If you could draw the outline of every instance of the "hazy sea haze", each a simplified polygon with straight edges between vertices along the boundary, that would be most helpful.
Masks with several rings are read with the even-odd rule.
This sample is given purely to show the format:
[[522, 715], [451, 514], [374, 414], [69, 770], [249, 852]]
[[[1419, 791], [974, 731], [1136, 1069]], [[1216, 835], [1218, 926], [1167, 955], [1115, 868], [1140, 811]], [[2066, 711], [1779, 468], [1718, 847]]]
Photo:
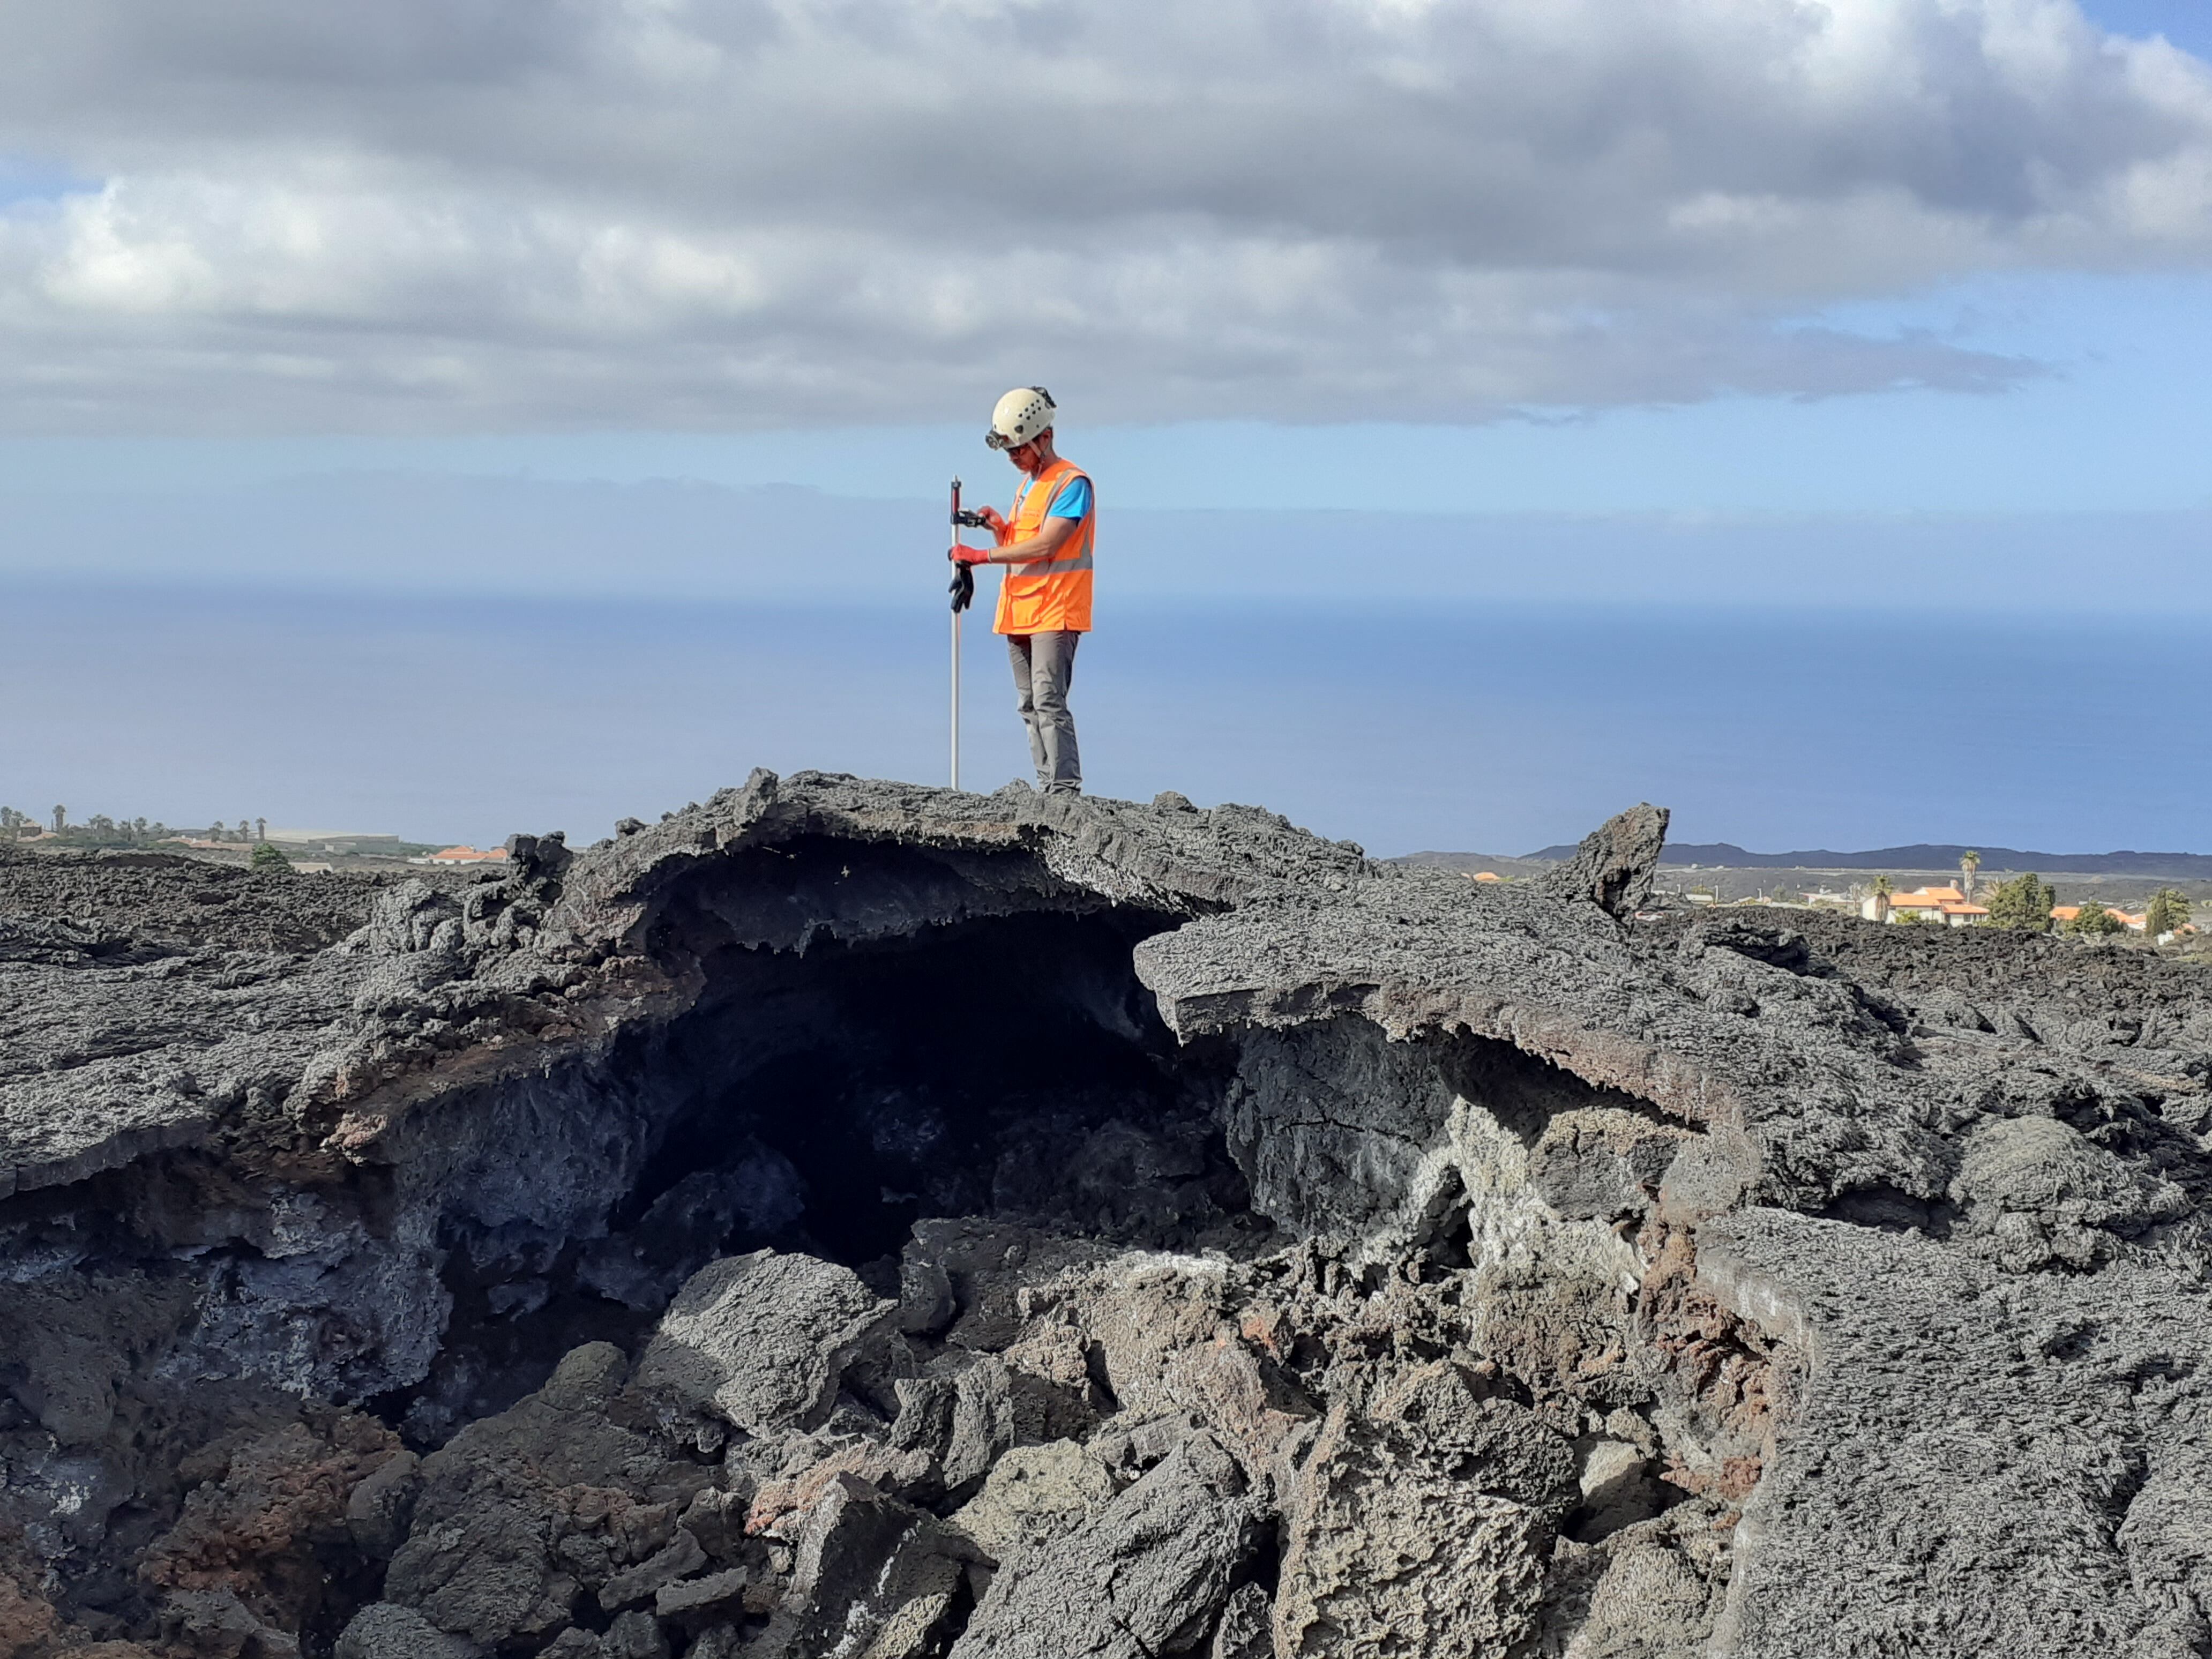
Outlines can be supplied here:
[[[1200, 802], [1253, 801], [1382, 854], [1425, 848], [1519, 852], [1574, 836], [1639, 798], [1673, 806], [1678, 838], [1769, 848], [1980, 840], [2060, 851], [2212, 849], [2205, 817], [2212, 762], [2201, 662], [2121, 620], [2033, 616], [1915, 620], [1848, 611], [1447, 604], [1419, 608], [1106, 602], [1078, 660], [1074, 698], [1091, 793], [1141, 799], [1172, 787]], [[216, 817], [487, 842], [521, 828], [598, 838], [622, 815], [653, 817], [742, 780], [751, 767], [829, 769], [939, 784], [946, 775], [947, 619], [939, 602], [905, 606], [398, 597], [240, 588], [100, 587], [16, 581], [0, 587], [8, 714], [0, 740], [0, 801], [42, 816], [52, 806], [202, 825]], [[964, 783], [987, 790], [1028, 772], [1003, 657], [985, 616], [967, 622]]]

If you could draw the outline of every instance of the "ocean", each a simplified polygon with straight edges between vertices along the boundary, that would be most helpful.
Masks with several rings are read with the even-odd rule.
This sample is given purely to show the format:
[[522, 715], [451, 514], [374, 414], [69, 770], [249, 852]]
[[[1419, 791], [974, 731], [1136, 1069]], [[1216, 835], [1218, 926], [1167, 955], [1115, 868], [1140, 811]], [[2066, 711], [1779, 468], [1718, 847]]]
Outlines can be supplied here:
[[[1172, 787], [1200, 802], [1255, 802], [1382, 855], [1425, 848], [1514, 853], [1578, 836], [1613, 811], [1643, 799], [1673, 807], [1677, 836], [1764, 848], [1978, 840], [2060, 851], [2211, 850], [2212, 745], [2201, 658], [2154, 618], [1561, 604], [1276, 605], [1157, 599], [1105, 604], [1078, 660], [1073, 700], [1091, 793], [1140, 799]], [[840, 770], [939, 783], [946, 776], [947, 620], [939, 603], [646, 602], [16, 580], [0, 587], [0, 654], [7, 689], [0, 737], [0, 804], [200, 825], [219, 817], [489, 843], [514, 830], [564, 830], [579, 843], [741, 781], [752, 767]], [[967, 622], [964, 782], [987, 790], [1028, 772], [1002, 653], [985, 617]]]

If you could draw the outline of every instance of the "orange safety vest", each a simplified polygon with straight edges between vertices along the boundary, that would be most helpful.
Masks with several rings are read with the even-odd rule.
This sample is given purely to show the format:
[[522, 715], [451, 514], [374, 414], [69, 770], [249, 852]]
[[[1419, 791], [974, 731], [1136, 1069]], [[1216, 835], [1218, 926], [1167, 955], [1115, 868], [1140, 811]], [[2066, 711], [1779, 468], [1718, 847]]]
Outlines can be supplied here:
[[[1052, 557], [1006, 566], [994, 622], [995, 633], [1021, 635], [1061, 630], [1084, 632], [1091, 630], [1094, 533], [1097, 507], [1094, 485], [1091, 507]], [[1067, 481], [1084, 475], [1071, 462], [1057, 459], [1034, 479], [1025, 479], [1012, 509], [1009, 542], [1019, 542], [1040, 533], [1052, 503]]]

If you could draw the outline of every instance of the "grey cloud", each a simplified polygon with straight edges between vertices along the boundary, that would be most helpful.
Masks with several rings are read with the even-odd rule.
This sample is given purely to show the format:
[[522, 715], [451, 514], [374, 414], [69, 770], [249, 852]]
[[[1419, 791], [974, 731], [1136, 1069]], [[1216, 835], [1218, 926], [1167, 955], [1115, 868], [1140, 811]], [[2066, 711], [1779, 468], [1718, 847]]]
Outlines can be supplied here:
[[1482, 418], [1510, 408], [1688, 400], [1729, 390], [1822, 397], [1910, 384], [1990, 391], [2035, 369], [1928, 337], [1870, 339], [1803, 324], [1824, 307], [1991, 269], [2197, 264], [2212, 250], [2212, 75], [2172, 48], [2108, 41], [2065, 0], [382, 0], [381, 4], [0, 0], [13, 51], [0, 66], [0, 148], [107, 179], [103, 193], [0, 210], [0, 376], [16, 429], [746, 423], [939, 416], [1015, 379], [1080, 387], [1091, 417]]

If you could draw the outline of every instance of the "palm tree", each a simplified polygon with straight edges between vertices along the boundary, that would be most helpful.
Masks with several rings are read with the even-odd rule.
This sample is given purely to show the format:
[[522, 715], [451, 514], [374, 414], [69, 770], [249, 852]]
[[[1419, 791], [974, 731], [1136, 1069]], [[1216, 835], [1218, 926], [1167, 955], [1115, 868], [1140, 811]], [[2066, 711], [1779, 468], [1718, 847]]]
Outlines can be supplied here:
[[1970, 849], [1964, 853], [1960, 860], [1963, 879], [1964, 898], [1970, 904], [1974, 901], [1976, 880], [1982, 857], [1978, 851]]
[[1875, 902], [1875, 921], [1887, 921], [1890, 915], [1890, 896], [1893, 890], [1891, 881], [1887, 874], [1879, 874], [1874, 880], [1871, 890]]

